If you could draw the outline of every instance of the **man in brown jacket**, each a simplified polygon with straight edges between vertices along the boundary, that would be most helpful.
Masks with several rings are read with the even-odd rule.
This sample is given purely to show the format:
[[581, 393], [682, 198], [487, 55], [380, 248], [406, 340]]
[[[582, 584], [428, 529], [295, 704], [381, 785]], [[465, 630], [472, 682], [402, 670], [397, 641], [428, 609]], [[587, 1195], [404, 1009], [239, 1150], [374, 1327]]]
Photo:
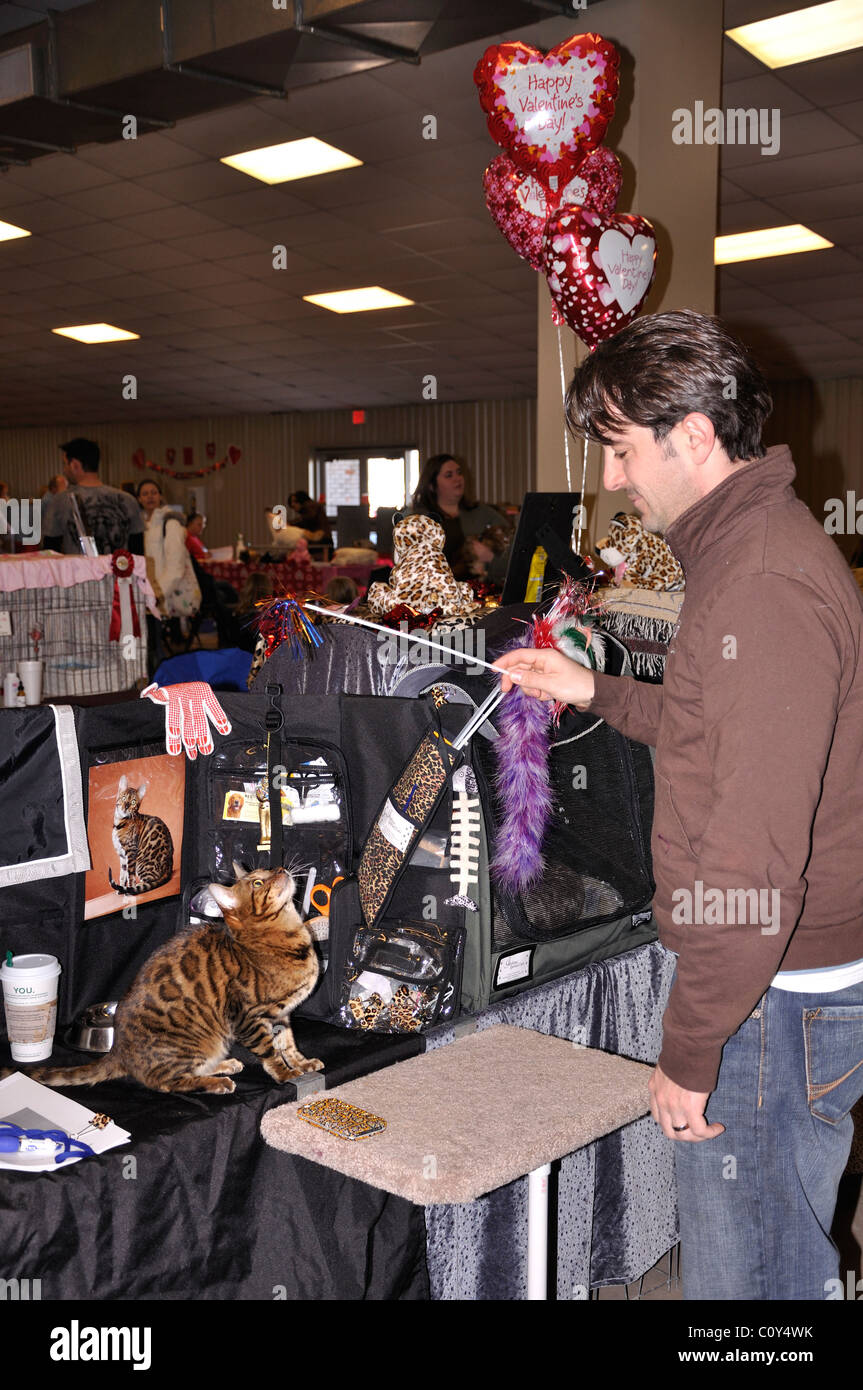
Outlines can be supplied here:
[[566, 401], [571, 425], [604, 445], [604, 486], [625, 491], [647, 530], [663, 534], [685, 573], [687, 591], [660, 687], [591, 672], [553, 651], [514, 650], [495, 664], [528, 695], [566, 700], [655, 748], [656, 795], [652, 845], [656, 891], [654, 906], [663, 945], [677, 955], [676, 973], [663, 1023], [663, 1046], [650, 1085], [652, 1114], [676, 1148], [685, 1297], [701, 1299], [842, 1298], [837, 1252], [829, 1233], [853, 1129], [849, 1109], [863, 1093], [863, 672], [863, 599], [839, 550], [793, 491], [794, 466], [785, 446], [765, 450], [760, 435], [772, 403], [765, 382], [746, 350], [714, 320], [685, 311], [642, 318], [596, 349], [576, 373]]

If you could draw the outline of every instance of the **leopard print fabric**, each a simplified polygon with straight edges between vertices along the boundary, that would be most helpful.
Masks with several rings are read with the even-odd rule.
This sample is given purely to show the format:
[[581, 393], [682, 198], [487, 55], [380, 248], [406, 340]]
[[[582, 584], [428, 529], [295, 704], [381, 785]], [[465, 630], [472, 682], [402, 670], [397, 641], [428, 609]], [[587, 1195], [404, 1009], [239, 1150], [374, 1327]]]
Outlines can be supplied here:
[[669, 592], [683, 589], [685, 582], [683, 571], [663, 537], [646, 531], [639, 516], [627, 515], [611, 521], [608, 536], [599, 541], [597, 548], [606, 563], [615, 565], [620, 562], [614, 555], [615, 550], [626, 561], [623, 581], [640, 588]]
[[389, 582], [371, 584], [367, 597], [367, 605], [373, 614], [384, 615], [399, 604], [406, 604], [419, 613], [428, 613], [439, 607], [446, 617], [467, 616], [478, 611], [481, 605], [475, 600], [470, 585], [456, 581], [443, 554], [446, 536], [442, 526], [434, 518], [421, 515], [410, 515], [397, 522], [393, 532], [394, 563]]
[[[453, 756], [436, 732], [430, 731], [425, 736], [395, 785], [390, 797], [396, 809], [417, 825], [423, 824], [431, 812], [444, 784]], [[385, 904], [392, 884], [413, 844], [414, 834], [405, 850], [396, 846], [381, 832], [379, 820], [373, 828], [363, 850], [358, 873], [358, 882], [361, 905], [367, 925], [373, 926]]]

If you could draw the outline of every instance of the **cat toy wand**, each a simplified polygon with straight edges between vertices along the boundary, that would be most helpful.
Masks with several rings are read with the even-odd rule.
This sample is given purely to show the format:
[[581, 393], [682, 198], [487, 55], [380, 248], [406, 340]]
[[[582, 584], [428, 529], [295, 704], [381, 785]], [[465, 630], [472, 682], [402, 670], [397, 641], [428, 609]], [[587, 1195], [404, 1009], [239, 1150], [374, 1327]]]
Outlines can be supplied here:
[[[288, 620], [283, 614], [277, 621], [286, 638], [289, 632], [292, 647], [296, 655], [301, 648], [301, 638], [316, 646], [320, 645], [321, 637], [313, 623], [306, 615], [307, 609], [325, 616], [336, 616], [333, 610], [308, 602], [301, 603], [294, 595], [284, 594], [269, 606], [266, 613], [271, 615], [274, 609], [290, 609], [293, 616]], [[503, 700], [504, 694], [499, 683], [452, 742], [456, 749], [463, 747], [474, 733]], [[456, 649], [411, 634], [409, 639], [431, 650], [444, 653], [451, 661], [454, 656], [468, 663], [481, 665], [499, 677], [501, 672], [490, 663], [475, 656], [460, 652]], [[339, 619], [392, 637], [392, 630], [370, 621], [340, 611]]]
[[[474, 655], [461, 652], [456, 648], [438, 643], [419, 637], [415, 634], [403, 634], [413, 643], [423, 646], [431, 650], [441, 652], [447, 655], [449, 659], [458, 658], [471, 665], [480, 665], [494, 672], [497, 677], [501, 674], [492, 664]], [[338, 612], [307, 602], [300, 607], [328, 616], [335, 616], [340, 621], [346, 621], [382, 633], [388, 637], [393, 637], [393, 630], [376, 623], [342, 612]]]

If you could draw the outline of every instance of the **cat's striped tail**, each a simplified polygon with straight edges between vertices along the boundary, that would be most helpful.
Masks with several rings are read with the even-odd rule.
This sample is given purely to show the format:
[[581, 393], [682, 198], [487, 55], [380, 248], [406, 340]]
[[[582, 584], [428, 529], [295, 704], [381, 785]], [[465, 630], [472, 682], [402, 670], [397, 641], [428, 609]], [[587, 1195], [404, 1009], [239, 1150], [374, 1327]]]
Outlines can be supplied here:
[[109, 867], [108, 874], [110, 886], [118, 893], [124, 896], [136, 896], [151, 891], [167, 882], [167, 879], [162, 879], [157, 883], [144, 886], [135, 887], [131, 886], [124, 888], [117, 884], [113, 879], [110, 868]]
[[[119, 1061], [109, 1054], [81, 1067], [40, 1067], [26, 1070], [26, 1074], [33, 1079], [46, 1085], [64, 1085], [69, 1086], [94, 1084], [102, 1081], [124, 1077], [128, 1073]], [[7, 1069], [0, 1076], [10, 1075], [14, 1069]]]

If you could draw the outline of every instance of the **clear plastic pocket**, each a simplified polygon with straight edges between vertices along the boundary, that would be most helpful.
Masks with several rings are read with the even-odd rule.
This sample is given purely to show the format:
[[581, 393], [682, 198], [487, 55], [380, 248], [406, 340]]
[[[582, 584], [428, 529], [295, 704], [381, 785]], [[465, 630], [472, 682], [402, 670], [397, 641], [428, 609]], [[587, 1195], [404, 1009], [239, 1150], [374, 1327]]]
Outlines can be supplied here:
[[449, 1015], [457, 1001], [464, 933], [463, 928], [444, 930], [431, 923], [428, 927], [401, 923], [357, 928], [347, 965], [345, 985], [339, 1020], [342, 1026], [378, 1032], [416, 1032]]

